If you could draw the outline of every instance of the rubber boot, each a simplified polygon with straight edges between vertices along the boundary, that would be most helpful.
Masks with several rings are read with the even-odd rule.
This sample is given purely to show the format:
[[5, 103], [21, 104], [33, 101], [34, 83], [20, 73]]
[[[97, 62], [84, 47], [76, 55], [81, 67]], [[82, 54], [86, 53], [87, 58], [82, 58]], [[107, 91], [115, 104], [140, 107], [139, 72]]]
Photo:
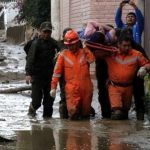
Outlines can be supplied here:
[[68, 113], [66, 103], [67, 102], [61, 101], [59, 105], [59, 111], [61, 120], [62, 119], [67, 119], [68, 117]]
[[128, 111], [124, 110], [122, 112], [122, 120], [127, 120], [128, 118]]
[[122, 120], [123, 118], [123, 114], [121, 110], [113, 110], [111, 114], [111, 119], [114, 120]]
[[70, 120], [78, 120], [82, 118], [81, 113], [81, 109], [79, 104], [77, 107], [76, 105], [76, 107], [69, 110], [68, 115]]
[[139, 110], [137, 111], [136, 112], [136, 116], [137, 120], [144, 120], [144, 114], [143, 110]]
[[36, 113], [36, 111], [33, 107], [32, 103], [31, 102], [28, 110], [28, 115], [32, 117], [35, 117]]
[[53, 107], [45, 106], [43, 106], [43, 118], [51, 118], [53, 113]]

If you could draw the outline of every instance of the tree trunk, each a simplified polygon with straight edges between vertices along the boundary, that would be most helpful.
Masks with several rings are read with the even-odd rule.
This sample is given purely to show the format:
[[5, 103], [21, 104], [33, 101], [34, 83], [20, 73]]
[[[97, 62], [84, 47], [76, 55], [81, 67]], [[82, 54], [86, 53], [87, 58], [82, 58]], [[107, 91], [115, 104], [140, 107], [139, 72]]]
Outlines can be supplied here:
[[15, 87], [3, 89], [0, 89], [0, 94], [11, 93], [15, 93], [28, 90], [31, 90], [31, 86], [24, 86], [20, 87]]
[[1, 136], [0, 137], [0, 142], [12, 142], [15, 141], [11, 139], [7, 139]]

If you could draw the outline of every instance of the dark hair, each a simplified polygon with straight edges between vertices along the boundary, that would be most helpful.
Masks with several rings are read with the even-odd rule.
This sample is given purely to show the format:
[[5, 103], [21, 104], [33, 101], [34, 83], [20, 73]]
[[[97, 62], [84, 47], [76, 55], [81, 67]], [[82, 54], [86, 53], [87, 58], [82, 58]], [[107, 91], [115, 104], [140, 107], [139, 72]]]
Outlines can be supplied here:
[[132, 15], [136, 18], [136, 14], [133, 12], [129, 12], [127, 15], [127, 16]]
[[69, 31], [73, 29], [69, 27], [68, 27], [64, 29], [63, 32], [63, 37], [64, 37], [68, 30]]
[[132, 40], [133, 38], [133, 33], [131, 28], [126, 27], [126, 28], [123, 29], [123, 30], [119, 28], [116, 28], [115, 30], [117, 39], [119, 39], [120, 36], [129, 36]]
[[120, 37], [122, 31], [123, 30], [119, 28], [115, 28], [115, 32], [117, 39]]
[[124, 41], [128, 42], [132, 42], [132, 38], [130, 36], [126, 35], [120, 35], [119, 39], [118, 40], [119, 43], [122, 43]]
[[105, 35], [101, 32], [96, 32], [94, 33], [93, 33], [90, 39], [90, 41], [95, 43], [104, 44], [105, 40]]
[[128, 36], [132, 39], [133, 39], [133, 34], [132, 29], [127, 27], [128, 28], [125, 28], [121, 31], [120, 36], [125, 36], [123, 35]]

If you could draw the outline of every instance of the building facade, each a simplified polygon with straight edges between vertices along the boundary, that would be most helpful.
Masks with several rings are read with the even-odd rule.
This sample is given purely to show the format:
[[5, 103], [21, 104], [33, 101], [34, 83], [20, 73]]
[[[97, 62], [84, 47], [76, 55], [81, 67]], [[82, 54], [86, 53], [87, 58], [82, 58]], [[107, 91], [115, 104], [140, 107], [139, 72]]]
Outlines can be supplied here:
[[[114, 20], [115, 12], [119, 5], [121, 0], [61, 0], [60, 3], [60, 27], [61, 31], [66, 27], [71, 27], [77, 30], [80, 30], [83, 24], [90, 20], [94, 20], [99, 22], [101, 24], [110, 24], [115, 25]], [[131, 7], [127, 5], [123, 10], [123, 19], [125, 19], [125, 15], [128, 11], [132, 11], [132, 7]]]
[[[115, 26], [114, 18], [116, 10], [120, 4], [121, 0], [52, 0], [50, 2], [55, 1], [53, 6], [52, 4], [52, 9], [54, 10], [51, 17], [52, 17], [52, 24], [57, 24], [57, 30], [53, 31], [58, 33], [56, 35], [57, 39], [60, 39], [63, 29], [67, 27], [70, 27], [78, 31], [82, 28], [83, 24], [89, 21], [90, 20], [94, 20], [99, 22], [99, 24], [111, 24]], [[137, 5], [142, 11], [145, 16], [145, 30], [143, 46], [144, 46], [148, 55], [149, 57], [150, 55], [150, 35], [149, 28], [150, 20], [149, 22], [150, 12], [150, 0], [134, 0]], [[128, 5], [127, 4], [123, 10], [123, 14], [122, 18], [125, 22], [125, 17], [128, 12], [130, 11], [134, 11], [132, 7]], [[54, 12], [60, 15], [57, 19], [55, 15], [54, 22], [53, 20], [53, 16]], [[57, 1], [58, 4], [56, 9], [55, 5]]]

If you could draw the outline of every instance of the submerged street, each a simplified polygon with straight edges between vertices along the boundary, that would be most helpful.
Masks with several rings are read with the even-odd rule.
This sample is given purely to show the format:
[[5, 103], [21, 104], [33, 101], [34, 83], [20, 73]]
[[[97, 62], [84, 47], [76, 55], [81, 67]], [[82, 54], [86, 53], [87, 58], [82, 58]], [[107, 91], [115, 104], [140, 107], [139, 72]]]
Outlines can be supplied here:
[[6, 138], [16, 140], [10, 143], [6, 143], [0, 142], [0, 150], [150, 150], [150, 132], [149, 127], [144, 127], [143, 122], [139, 122], [132, 118], [127, 121], [122, 121], [102, 120], [97, 116], [95, 119], [78, 121], [62, 120], [58, 118], [58, 103], [56, 102], [54, 106], [54, 114], [52, 119], [43, 120], [42, 115], [42, 109], [38, 110], [36, 118], [31, 118], [27, 116], [27, 111], [30, 100], [28, 97], [19, 94], [17, 95], [0, 95], [0, 135]]

